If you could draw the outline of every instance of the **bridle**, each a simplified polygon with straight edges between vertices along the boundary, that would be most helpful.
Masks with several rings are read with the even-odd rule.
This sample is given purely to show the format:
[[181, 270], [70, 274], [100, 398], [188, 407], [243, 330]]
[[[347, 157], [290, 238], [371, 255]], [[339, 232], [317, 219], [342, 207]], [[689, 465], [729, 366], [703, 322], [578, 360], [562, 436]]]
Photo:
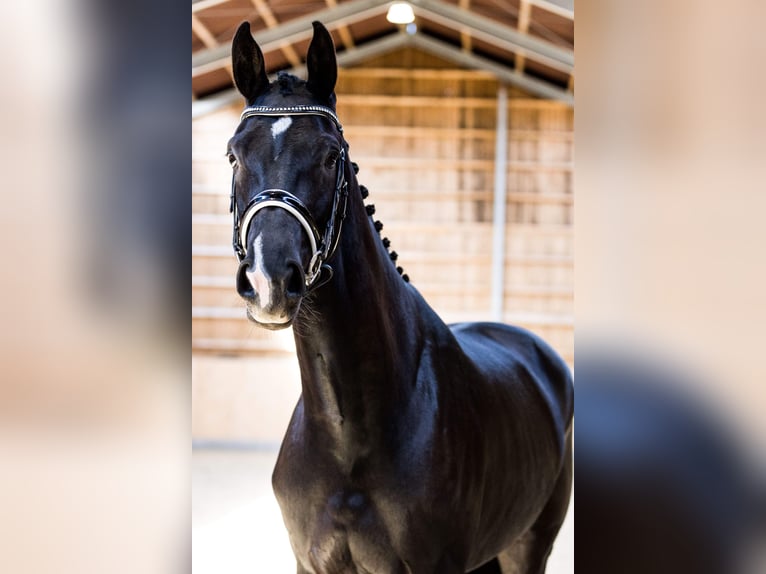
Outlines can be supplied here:
[[[345, 140], [343, 140], [337, 165], [338, 169], [337, 173], [331, 215], [322, 235], [309, 210], [301, 200], [290, 192], [280, 189], [267, 189], [260, 192], [250, 200], [240, 219], [235, 198], [235, 183], [232, 177], [232, 183], [230, 211], [233, 215], [233, 246], [235, 254], [240, 262], [246, 257], [247, 251], [245, 246], [250, 224], [257, 213], [264, 208], [271, 207], [281, 208], [297, 219], [309, 238], [312, 254], [305, 276], [305, 285], [308, 293], [328, 282], [333, 274], [332, 268], [326, 263], [336, 251], [346, 213], [348, 190], [348, 184], [345, 179], [345, 165], [346, 159]], [[283, 107], [255, 106], [245, 108], [241, 115], [240, 121], [255, 116], [268, 116], [275, 117], [314, 115], [331, 119], [343, 138], [343, 128], [333, 110], [323, 106], [303, 105], [299, 106]]]

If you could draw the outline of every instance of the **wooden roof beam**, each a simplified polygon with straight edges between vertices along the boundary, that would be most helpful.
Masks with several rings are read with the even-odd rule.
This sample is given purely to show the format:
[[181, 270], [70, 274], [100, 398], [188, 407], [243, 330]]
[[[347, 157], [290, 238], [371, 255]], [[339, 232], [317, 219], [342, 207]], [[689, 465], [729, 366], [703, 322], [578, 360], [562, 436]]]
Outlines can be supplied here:
[[515, 29], [491, 19], [462, 9], [455, 5], [448, 4], [440, 0], [409, 0], [417, 12], [440, 24], [454, 29], [464, 27], [469, 28], [474, 39], [479, 39], [516, 54], [523, 53], [528, 59], [532, 59], [567, 74], [571, 74], [574, 66], [574, 54], [573, 50], [561, 47], [549, 42], [523, 34]]
[[[525, 35], [528, 33], [530, 23], [531, 9], [531, 4], [530, 0], [520, 0], [520, 5], [518, 21], [518, 28], [519, 32]], [[520, 73], [524, 73], [525, 61], [525, 56], [522, 52], [515, 55], [515, 68]]]
[[196, 36], [202, 41], [206, 48], [215, 48], [220, 44], [209, 30], [199, 19], [196, 14], [192, 13], [192, 29]]
[[[449, 44], [420, 34], [410, 35], [396, 33], [337, 55], [338, 65], [342, 67], [349, 67], [379, 55], [407, 46], [414, 46], [463, 67], [488, 71], [494, 74], [499, 80], [518, 87], [540, 97], [557, 100], [571, 106], [574, 102], [573, 93], [543, 81], [527, 76], [500, 64], [473, 54], [469, 54]], [[234, 88], [192, 102], [192, 117], [196, 118], [241, 101], [241, 95]], [[297, 75], [305, 74], [305, 66], [290, 71]]]
[[229, 0], [192, 0], [192, 12], [193, 14], [201, 11], [224, 3]]
[[[573, 51], [521, 33], [515, 29], [490, 19], [438, 0], [410, 0], [417, 12], [436, 22], [454, 29], [467, 28], [473, 37], [514, 53], [523, 53], [526, 57], [568, 74], [572, 73], [574, 62]], [[273, 28], [257, 32], [255, 36], [264, 53], [279, 48], [284, 44], [310, 38], [312, 30], [311, 21], [320, 20], [330, 29], [381, 13], [388, 7], [389, 0], [352, 0], [290, 21]], [[231, 48], [228, 43], [217, 48], [204, 50], [192, 55], [192, 78], [225, 66], [230, 58]]]
[[[209, 49], [217, 48], [220, 44], [217, 40], [205, 25], [201, 21], [193, 11], [192, 16], [192, 31], [198, 36], [205, 46]], [[233, 80], [233, 69], [230, 63], [223, 67]]]
[[[391, 0], [351, 0], [340, 4], [335, 7], [322, 10], [283, 23], [276, 27], [257, 32], [253, 35], [264, 53], [280, 48], [284, 43], [291, 43], [310, 38], [313, 32], [312, 21], [319, 20], [329, 29], [333, 29], [343, 24], [349, 24], [383, 12], [387, 9]], [[192, 55], [192, 78], [220, 68], [227, 64], [231, 57], [231, 46], [229, 42], [216, 48], [199, 51]]]
[[548, 99], [556, 100], [571, 106], [575, 103], [573, 94], [566, 90], [544, 81], [533, 78], [495, 62], [473, 54], [467, 54], [460, 49], [442, 41], [427, 37], [420, 33], [410, 37], [410, 44], [416, 47], [429, 52], [439, 57], [450, 60], [459, 65], [469, 68], [488, 70], [497, 76], [499, 80], [515, 86], [537, 96]]
[[[472, 38], [470, 33], [470, 29], [465, 27], [460, 29], [460, 32], [462, 49], [466, 52], [470, 53], [472, 50]], [[466, 10], [470, 10], [470, 0], [459, 0], [458, 4], [461, 9]]]
[[[278, 22], [271, 9], [265, 1], [266, 0], [251, 0], [251, 1], [259, 15], [266, 24], [269, 29], [273, 29], [278, 27]], [[300, 58], [291, 44], [286, 42], [280, 46], [280, 49], [292, 66], [296, 67], [301, 64]]]
[[[341, 38], [342, 43], [347, 50], [355, 48], [353, 37], [347, 25], [341, 24], [338, 28], [338, 32]], [[337, 6], [337, 0], [325, 0], [328, 7], [332, 8]]]
[[530, 3], [542, 9], [567, 19], [574, 20], [573, 2], [565, 0], [529, 0]]

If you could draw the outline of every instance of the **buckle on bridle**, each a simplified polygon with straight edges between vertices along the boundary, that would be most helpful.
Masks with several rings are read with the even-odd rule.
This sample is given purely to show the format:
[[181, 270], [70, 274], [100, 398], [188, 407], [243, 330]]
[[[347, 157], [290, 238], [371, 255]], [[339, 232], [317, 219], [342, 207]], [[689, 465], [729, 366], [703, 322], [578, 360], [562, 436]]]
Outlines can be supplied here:
[[321, 251], [317, 251], [313, 254], [308, 267], [308, 272], [306, 275], [305, 282], [307, 287], [311, 285], [316, 279], [321, 272], [323, 261], [323, 257]]

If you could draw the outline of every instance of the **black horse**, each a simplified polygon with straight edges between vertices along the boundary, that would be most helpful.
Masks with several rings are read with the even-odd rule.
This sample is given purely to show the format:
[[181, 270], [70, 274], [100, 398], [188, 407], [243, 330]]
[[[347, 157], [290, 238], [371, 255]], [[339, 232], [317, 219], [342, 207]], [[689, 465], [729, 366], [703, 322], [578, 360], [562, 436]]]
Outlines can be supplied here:
[[232, 46], [234, 79], [248, 105], [227, 150], [233, 169], [234, 248], [241, 261], [235, 281], [252, 320], [267, 329], [281, 329], [293, 324], [303, 390], [289, 425], [273, 475], [273, 484], [300, 573], [422, 573], [509, 572], [542, 573], [568, 506], [572, 481], [571, 440], [573, 393], [569, 369], [545, 342], [523, 329], [488, 322], [446, 326], [397, 269], [362, 198], [367, 191], [358, 184], [340, 123], [334, 113], [337, 70], [333, 41], [327, 30], [317, 21], [307, 56], [308, 81], [284, 74], [271, 84], [265, 73], [263, 55], [244, 22], [237, 31]]

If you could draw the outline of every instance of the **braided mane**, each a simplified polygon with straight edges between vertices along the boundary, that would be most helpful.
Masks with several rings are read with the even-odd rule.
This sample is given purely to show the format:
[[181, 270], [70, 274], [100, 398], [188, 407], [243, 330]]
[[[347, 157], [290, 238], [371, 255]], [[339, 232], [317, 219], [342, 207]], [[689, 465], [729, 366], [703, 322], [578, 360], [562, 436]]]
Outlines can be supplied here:
[[[410, 281], [409, 275], [405, 273], [402, 267], [397, 265], [398, 253], [390, 250], [390, 241], [388, 237], [382, 237], [381, 239], [383, 246], [386, 250], [392, 263], [396, 266], [397, 271], [405, 282], [409, 283]], [[371, 217], [375, 214], [376, 209], [374, 204], [366, 204], [365, 209], [368, 216]], [[383, 223], [379, 220], [374, 220], [374, 226], [380, 237], [383, 227]], [[369, 191], [365, 186], [361, 185], [359, 187], [363, 200], [367, 199], [369, 195]], [[352, 161], [352, 166], [355, 174], [358, 174], [359, 170], [359, 165]]]

